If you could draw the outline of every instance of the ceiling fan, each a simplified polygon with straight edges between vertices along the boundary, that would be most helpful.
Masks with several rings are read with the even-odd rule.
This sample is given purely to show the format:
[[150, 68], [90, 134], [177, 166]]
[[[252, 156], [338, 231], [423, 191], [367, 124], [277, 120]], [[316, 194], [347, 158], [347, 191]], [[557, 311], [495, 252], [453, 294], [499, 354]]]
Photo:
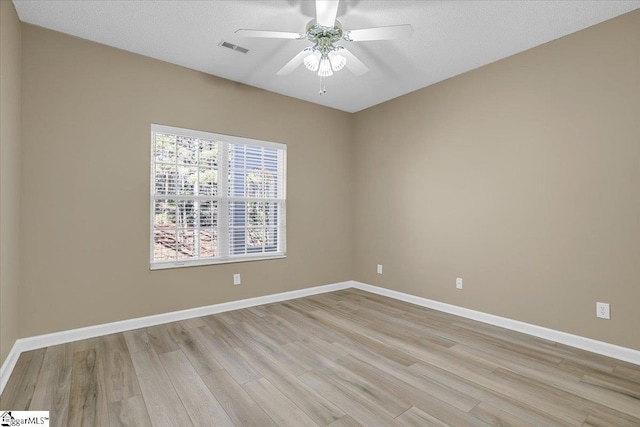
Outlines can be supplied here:
[[326, 93], [325, 79], [346, 66], [354, 75], [359, 76], [368, 72], [369, 68], [344, 46], [336, 45], [341, 39], [347, 42], [389, 40], [409, 37], [413, 32], [413, 27], [409, 24], [351, 30], [345, 30], [336, 19], [339, 4], [339, 0], [315, 0], [316, 18], [307, 24], [305, 33], [242, 29], [236, 30], [236, 34], [246, 37], [306, 40], [312, 41], [313, 45], [306, 47], [279, 70], [277, 75], [288, 75], [304, 63], [307, 69], [318, 74], [321, 78], [320, 94]]

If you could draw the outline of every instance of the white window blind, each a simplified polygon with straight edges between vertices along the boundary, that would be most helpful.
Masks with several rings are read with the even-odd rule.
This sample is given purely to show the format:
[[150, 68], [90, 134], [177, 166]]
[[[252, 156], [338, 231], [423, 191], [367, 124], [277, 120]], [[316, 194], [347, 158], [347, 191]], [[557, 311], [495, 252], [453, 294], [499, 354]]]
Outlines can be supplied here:
[[151, 125], [151, 269], [232, 262], [284, 257], [286, 252], [286, 145], [282, 144], [158, 125]]

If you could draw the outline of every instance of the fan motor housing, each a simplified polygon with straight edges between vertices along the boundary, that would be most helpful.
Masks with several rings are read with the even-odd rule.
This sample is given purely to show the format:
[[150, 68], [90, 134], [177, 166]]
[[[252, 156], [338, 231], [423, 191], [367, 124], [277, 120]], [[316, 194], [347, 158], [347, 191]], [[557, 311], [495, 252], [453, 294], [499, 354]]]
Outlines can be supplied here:
[[335, 42], [339, 41], [343, 36], [343, 32], [341, 24], [336, 20], [334, 27], [325, 27], [318, 25], [316, 21], [312, 19], [307, 26], [306, 35], [307, 39], [317, 44], [318, 46], [328, 48]]

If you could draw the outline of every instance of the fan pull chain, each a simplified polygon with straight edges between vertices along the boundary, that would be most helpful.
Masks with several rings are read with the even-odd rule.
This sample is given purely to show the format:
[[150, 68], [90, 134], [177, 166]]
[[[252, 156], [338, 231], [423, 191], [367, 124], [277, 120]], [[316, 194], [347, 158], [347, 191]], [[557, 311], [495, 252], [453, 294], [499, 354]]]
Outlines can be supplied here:
[[320, 86], [319, 95], [326, 93], [325, 78], [323, 75], [321, 78], [321, 82]]

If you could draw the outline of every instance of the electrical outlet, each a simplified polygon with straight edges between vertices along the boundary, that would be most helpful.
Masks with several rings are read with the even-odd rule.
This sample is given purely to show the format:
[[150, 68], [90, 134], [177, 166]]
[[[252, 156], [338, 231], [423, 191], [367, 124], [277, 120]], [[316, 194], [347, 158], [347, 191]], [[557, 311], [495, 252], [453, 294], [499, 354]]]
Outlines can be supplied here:
[[383, 266], [380, 264], [378, 264], [377, 267], [377, 274], [382, 274], [383, 270]]
[[599, 318], [606, 319], [610, 319], [610, 305], [607, 303], [597, 302], [596, 305], [596, 316]]
[[456, 278], [456, 288], [459, 289], [463, 289], [463, 279], [461, 278]]
[[234, 274], [233, 277], [233, 284], [236, 285], [240, 285], [241, 283], [241, 275], [239, 274]]

